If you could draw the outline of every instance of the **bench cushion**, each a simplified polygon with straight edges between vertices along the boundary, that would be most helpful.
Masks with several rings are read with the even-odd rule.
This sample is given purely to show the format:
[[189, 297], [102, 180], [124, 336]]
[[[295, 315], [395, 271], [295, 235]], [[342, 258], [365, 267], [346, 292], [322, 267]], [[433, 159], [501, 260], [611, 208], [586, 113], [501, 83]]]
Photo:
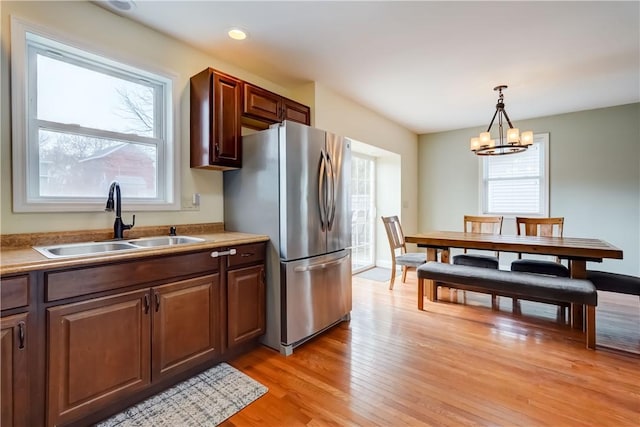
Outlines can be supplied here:
[[472, 290], [490, 290], [500, 294], [526, 299], [530, 298], [597, 306], [597, 290], [591, 281], [584, 280], [499, 270], [460, 265], [441, 263], [431, 261], [417, 268], [418, 278], [429, 279], [440, 282], [460, 285]]
[[598, 290], [608, 291], [634, 295], [640, 295], [640, 277], [600, 271], [588, 270], [587, 273], [587, 279], [593, 282], [593, 283]]
[[403, 265], [413, 267], [417, 267], [426, 262], [426, 253], [406, 253], [401, 255], [396, 256], [396, 263], [399, 265]]
[[499, 262], [497, 257], [493, 256], [482, 255], [468, 254], [461, 254], [453, 257], [453, 264], [460, 265], [474, 266], [479, 267], [497, 269], [499, 268]]
[[563, 277], [570, 277], [569, 269], [565, 266], [559, 263], [551, 261], [527, 259], [520, 259], [512, 262], [511, 266], [511, 270], [514, 271], [549, 275]]

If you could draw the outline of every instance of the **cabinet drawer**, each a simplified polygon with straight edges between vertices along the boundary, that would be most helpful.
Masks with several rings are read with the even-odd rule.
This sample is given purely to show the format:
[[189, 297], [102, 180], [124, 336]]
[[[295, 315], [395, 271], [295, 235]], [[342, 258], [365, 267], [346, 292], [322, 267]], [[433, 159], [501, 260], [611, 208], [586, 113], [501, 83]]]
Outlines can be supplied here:
[[265, 259], [266, 243], [259, 243], [255, 244], [251, 244], [234, 247], [230, 247], [237, 250], [236, 254], [228, 256], [227, 264], [228, 268], [235, 268], [240, 266], [263, 263]]
[[1, 310], [3, 310], [27, 306], [29, 299], [29, 292], [28, 287], [29, 281], [27, 275], [7, 278], [2, 278], [0, 282], [0, 304]]
[[211, 257], [211, 250], [197, 253], [139, 260], [120, 264], [106, 265], [54, 272], [45, 273], [45, 289], [46, 301], [52, 301], [99, 292], [119, 289], [135, 285], [173, 278], [192, 274], [208, 272], [215, 272], [219, 270], [219, 259]]

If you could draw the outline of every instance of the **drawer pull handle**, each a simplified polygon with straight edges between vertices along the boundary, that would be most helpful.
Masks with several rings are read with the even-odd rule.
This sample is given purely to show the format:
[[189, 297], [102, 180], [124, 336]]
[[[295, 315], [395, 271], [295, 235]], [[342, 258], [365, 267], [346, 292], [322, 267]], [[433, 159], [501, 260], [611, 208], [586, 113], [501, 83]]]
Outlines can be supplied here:
[[213, 258], [215, 258], [226, 255], [235, 255], [236, 253], [236, 249], [229, 249], [231, 250], [221, 252], [215, 251], [211, 252], [210, 256]]
[[25, 347], [25, 323], [23, 322], [19, 322], [18, 326], [19, 344], [18, 348], [20, 349], [24, 349]]
[[250, 252], [246, 252], [241, 254], [241, 257], [250, 257], [255, 255], [254, 253]]
[[149, 296], [150, 295], [146, 294], [144, 296], [144, 311], [146, 315], [149, 311], [150, 305], [149, 299]]

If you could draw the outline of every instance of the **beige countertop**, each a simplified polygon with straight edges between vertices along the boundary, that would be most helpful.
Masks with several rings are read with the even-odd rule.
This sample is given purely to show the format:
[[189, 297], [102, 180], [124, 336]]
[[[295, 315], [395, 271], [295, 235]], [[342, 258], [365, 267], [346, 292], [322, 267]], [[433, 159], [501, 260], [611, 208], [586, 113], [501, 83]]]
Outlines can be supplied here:
[[[209, 232], [212, 228], [198, 229], [197, 233], [187, 232], [180, 232], [180, 226], [178, 235], [187, 235], [204, 239], [203, 242], [192, 243], [181, 245], [151, 247], [103, 254], [50, 259], [41, 254], [30, 246], [3, 245], [0, 251], [0, 275], [23, 273], [36, 270], [52, 269], [64, 267], [72, 267], [100, 263], [123, 261], [168, 254], [176, 254], [199, 250], [205, 250], [251, 243], [265, 242], [269, 240], [268, 236], [220, 230], [221, 227], [216, 227], [214, 232]], [[72, 243], [72, 241], [57, 241], [54, 244]], [[51, 244], [38, 241], [33, 245]], [[78, 239], [72, 240], [78, 243]]]

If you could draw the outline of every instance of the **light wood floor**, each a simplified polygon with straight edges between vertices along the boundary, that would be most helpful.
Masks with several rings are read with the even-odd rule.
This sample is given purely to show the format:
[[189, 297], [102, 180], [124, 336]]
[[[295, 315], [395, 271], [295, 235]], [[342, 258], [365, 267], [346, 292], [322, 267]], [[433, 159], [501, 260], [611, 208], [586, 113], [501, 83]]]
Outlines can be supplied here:
[[[555, 321], [555, 310], [549, 306], [535, 307], [527, 314], [528, 305], [522, 305], [523, 316], [512, 315], [508, 310], [497, 312], [490, 309], [488, 297], [468, 293], [467, 304], [425, 302], [425, 312], [416, 310], [416, 275], [411, 273], [406, 284], [396, 283], [394, 291], [387, 290], [388, 284], [354, 277], [352, 318], [295, 350], [293, 356], [285, 357], [263, 346], [230, 363], [268, 387], [268, 393], [225, 422], [223, 426], [376, 426], [424, 425], [447, 426], [485, 425], [517, 426], [640, 426], [640, 355], [597, 347], [596, 351], [586, 350], [582, 334]], [[640, 304], [637, 297], [602, 293], [598, 308], [598, 341], [613, 344], [618, 340], [623, 348], [640, 353]]]

